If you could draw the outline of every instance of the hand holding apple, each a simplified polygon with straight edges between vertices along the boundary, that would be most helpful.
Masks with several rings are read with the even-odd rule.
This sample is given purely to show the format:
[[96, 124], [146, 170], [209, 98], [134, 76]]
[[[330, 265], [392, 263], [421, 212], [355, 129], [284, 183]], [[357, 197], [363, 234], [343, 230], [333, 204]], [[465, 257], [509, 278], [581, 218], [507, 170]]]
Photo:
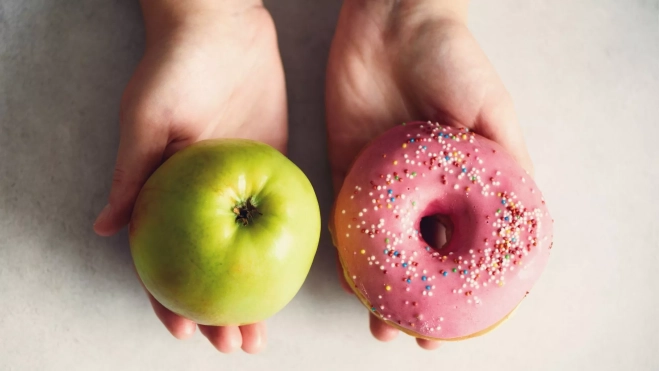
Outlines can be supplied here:
[[[184, 3], [168, 0], [141, 0], [146, 28], [146, 48], [145, 53], [125, 91], [121, 102], [120, 143], [108, 204], [98, 216], [93, 229], [100, 235], [107, 236], [114, 234], [128, 223], [138, 193], [152, 172], [171, 155], [197, 141], [215, 138], [245, 138], [267, 143], [281, 152], [285, 152], [287, 140], [286, 92], [274, 25], [269, 14], [257, 0], [215, 2], [207, 0], [191, 0]], [[252, 325], [219, 327], [200, 325], [200, 330], [219, 351], [229, 352], [239, 348], [251, 353], [259, 351], [265, 344], [265, 324], [256, 323]], [[194, 334], [197, 324], [168, 310], [149, 295], [156, 315], [176, 338], [186, 338]]]

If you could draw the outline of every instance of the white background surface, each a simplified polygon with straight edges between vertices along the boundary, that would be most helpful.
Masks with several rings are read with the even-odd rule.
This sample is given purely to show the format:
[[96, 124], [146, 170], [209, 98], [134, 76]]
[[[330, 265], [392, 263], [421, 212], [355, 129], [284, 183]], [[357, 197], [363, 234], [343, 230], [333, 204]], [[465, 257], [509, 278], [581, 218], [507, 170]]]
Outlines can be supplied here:
[[[659, 215], [659, 2], [655, 0], [473, 1], [470, 25], [512, 92], [537, 171], [537, 179], [556, 222], [553, 254], [546, 273], [512, 320], [483, 338], [447, 345], [437, 352], [422, 351], [405, 335], [386, 345], [371, 339], [367, 326], [367, 314], [357, 300], [342, 292], [336, 280], [331, 245], [325, 231], [313, 269], [302, 291], [286, 309], [269, 321], [269, 348], [258, 356], [218, 354], [200, 334], [183, 343], [172, 338], [155, 318], [132, 271], [125, 232], [109, 240], [94, 236], [90, 224], [106, 199], [118, 138], [117, 119], [120, 94], [141, 54], [143, 33], [138, 8], [134, 0], [0, 0], [0, 370], [477, 370], [659, 370], [659, 230], [656, 225]], [[324, 130], [323, 85], [325, 62], [340, 1], [273, 0], [268, 2], [278, 27], [288, 86], [291, 136], [290, 156], [310, 177], [319, 195], [325, 221], [331, 200]]]

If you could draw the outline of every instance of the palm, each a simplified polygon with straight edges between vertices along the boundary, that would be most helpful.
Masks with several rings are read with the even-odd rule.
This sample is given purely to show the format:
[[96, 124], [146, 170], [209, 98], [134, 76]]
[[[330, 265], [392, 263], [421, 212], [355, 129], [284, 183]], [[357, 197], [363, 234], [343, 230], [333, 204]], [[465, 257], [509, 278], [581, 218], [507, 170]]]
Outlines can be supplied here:
[[[375, 12], [366, 12], [344, 5], [333, 41], [327, 75], [327, 118], [330, 160], [335, 191], [338, 192], [351, 163], [360, 150], [372, 139], [394, 125], [411, 120], [432, 120], [447, 124], [467, 127], [502, 144], [530, 171], [531, 167], [515, 117], [514, 109], [507, 92], [492, 67], [467, 28], [462, 23], [423, 15], [408, 9], [403, 13], [382, 15]], [[376, 337], [387, 341], [398, 332], [371, 317], [371, 330]], [[419, 345], [431, 349], [437, 345], [420, 339]]]
[[431, 120], [468, 127], [499, 142], [512, 152], [524, 166], [530, 166], [517, 126], [513, 107], [507, 92], [495, 72], [466, 27], [460, 24], [440, 19], [419, 21], [408, 14], [397, 20], [385, 22], [367, 15], [342, 14], [331, 50], [327, 82], [327, 111], [330, 159], [335, 179], [335, 187], [339, 187], [351, 162], [360, 149], [373, 138], [395, 124], [411, 120]]
[[202, 29], [196, 27], [189, 31], [184, 29], [175, 31], [174, 35], [149, 47], [124, 95], [123, 114], [133, 118], [141, 114], [148, 115], [168, 132], [168, 142], [165, 157], [194, 142], [205, 139], [224, 137], [239, 137], [257, 140], [267, 143], [283, 151], [287, 140], [287, 124], [285, 86], [283, 72], [276, 39], [275, 29], [269, 14], [262, 8], [250, 12], [237, 20], [238, 24], [215, 23]]

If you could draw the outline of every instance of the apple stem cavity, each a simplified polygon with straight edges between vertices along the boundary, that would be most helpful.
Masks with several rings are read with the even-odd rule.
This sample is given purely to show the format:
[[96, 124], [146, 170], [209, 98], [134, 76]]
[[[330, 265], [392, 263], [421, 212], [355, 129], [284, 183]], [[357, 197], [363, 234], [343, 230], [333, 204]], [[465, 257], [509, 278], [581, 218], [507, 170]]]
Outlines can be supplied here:
[[262, 215], [253, 203], [251, 197], [244, 202], [238, 205], [233, 208], [233, 213], [236, 214], [236, 222], [240, 223], [244, 226], [247, 226], [251, 222], [258, 216]]

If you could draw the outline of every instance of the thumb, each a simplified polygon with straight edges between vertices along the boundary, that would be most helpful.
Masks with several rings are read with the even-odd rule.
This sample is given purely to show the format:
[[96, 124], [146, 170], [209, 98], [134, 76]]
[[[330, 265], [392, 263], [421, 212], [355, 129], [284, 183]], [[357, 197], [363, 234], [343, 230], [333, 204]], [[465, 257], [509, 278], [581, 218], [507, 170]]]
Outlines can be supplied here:
[[121, 136], [117, 158], [112, 180], [112, 185], [107, 205], [102, 210], [94, 223], [93, 229], [98, 235], [107, 236], [115, 234], [129, 222], [135, 201], [143, 185], [156, 168], [160, 165], [167, 142], [167, 132], [154, 132], [154, 127], [158, 129], [157, 125], [135, 122], [127, 125], [122, 125]]
[[527, 172], [533, 177], [534, 171], [534, 167], [525, 142], [524, 137], [516, 116], [513, 102], [509, 94], [504, 89], [504, 93], [498, 94], [496, 99], [492, 102], [486, 103], [476, 124], [476, 132], [490, 139], [504, 147]]

